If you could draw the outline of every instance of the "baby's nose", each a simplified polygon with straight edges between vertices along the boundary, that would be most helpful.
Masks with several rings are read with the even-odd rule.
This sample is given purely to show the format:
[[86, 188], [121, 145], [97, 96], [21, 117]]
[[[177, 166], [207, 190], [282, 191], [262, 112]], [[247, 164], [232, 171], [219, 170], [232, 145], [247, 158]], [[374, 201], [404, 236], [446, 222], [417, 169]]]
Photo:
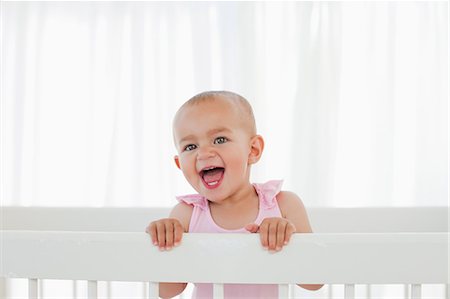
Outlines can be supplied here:
[[200, 148], [197, 152], [197, 159], [199, 160], [203, 160], [208, 159], [214, 157], [215, 157], [215, 153], [213, 149], [209, 147], [202, 147], [204, 148]]

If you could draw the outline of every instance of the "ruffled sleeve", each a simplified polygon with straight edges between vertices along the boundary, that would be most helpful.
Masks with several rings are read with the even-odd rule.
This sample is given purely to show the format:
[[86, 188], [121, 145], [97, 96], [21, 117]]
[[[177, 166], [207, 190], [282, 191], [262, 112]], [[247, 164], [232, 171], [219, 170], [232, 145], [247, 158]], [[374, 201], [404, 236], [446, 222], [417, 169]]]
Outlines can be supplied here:
[[199, 194], [190, 194], [188, 195], [176, 196], [176, 198], [179, 202], [183, 202], [187, 204], [192, 205], [195, 207], [198, 207], [202, 209], [202, 210], [206, 210], [207, 206], [207, 199], [201, 195]]
[[261, 198], [262, 206], [266, 208], [273, 208], [276, 204], [276, 196], [281, 190], [281, 189], [283, 182], [282, 180], [272, 180], [265, 183], [261, 184], [253, 183], [255, 184], [253, 184], [260, 198]]

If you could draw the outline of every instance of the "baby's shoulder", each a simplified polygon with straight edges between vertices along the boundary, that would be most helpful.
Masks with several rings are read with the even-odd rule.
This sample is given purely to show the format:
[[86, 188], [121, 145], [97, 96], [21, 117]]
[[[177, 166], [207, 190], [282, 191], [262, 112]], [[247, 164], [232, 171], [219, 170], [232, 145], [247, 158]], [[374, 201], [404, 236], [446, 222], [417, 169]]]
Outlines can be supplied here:
[[298, 195], [293, 192], [285, 191], [281, 191], [277, 197], [278, 204], [283, 217], [290, 220], [296, 228], [296, 232], [303, 233], [308, 233], [312, 232], [307, 213], [306, 209], [302, 201]]
[[276, 198], [280, 209], [284, 217], [287, 213], [292, 212], [300, 212], [305, 210], [305, 208], [301, 199], [296, 193], [289, 191], [281, 191], [277, 194]]
[[282, 190], [277, 194], [277, 198], [278, 202], [301, 202], [301, 200], [299, 196], [295, 193], [291, 191], [288, 191]]
[[193, 206], [184, 202], [179, 202], [178, 204], [173, 207], [171, 212], [170, 215], [171, 218], [175, 218], [179, 220], [183, 227], [185, 232], [188, 232], [189, 228], [189, 225], [193, 210]]
[[181, 213], [192, 213], [193, 207], [194, 206], [190, 204], [185, 202], [179, 202], [179, 203], [175, 205], [172, 209], [172, 213], [176, 212]]

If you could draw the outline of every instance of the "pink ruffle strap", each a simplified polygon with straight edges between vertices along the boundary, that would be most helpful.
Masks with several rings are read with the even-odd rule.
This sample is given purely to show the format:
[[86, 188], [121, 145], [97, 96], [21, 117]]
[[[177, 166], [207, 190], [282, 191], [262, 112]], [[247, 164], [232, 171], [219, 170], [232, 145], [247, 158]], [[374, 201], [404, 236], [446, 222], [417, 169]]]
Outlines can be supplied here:
[[272, 180], [265, 183], [261, 184], [253, 183], [255, 184], [253, 184], [260, 198], [261, 198], [262, 206], [266, 208], [271, 208], [275, 206], [276, 204], [276, 196], [281, 190], [281, 189], [283, 182], [282, 180]]
[[176, 198], [179, 202], [183, 202], [187, 204], [195, 206], [201, 208], [202, 210], [206, 210], [207, 206], [207, 200], [206, 198], [199, 194], [190, 194], [188, 195], [176, 196]]

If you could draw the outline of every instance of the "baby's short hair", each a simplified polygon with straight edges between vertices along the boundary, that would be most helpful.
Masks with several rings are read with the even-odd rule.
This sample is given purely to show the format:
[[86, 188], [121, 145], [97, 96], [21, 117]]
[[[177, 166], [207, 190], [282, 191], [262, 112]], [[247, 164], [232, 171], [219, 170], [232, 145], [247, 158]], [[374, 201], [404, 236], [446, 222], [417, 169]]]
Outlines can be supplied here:
[[256, 135], [256, 123], [254, 115], [253, 110], [249, 102], [242, 96], [236, 93], [229, 91], [206, 91], [196, 95], [191, 98], [180, 107], [179, 111], [183, 110], [183, 108], [203, 103], [209, 101], [213, 101], [219, 98], [224, 99], [235, 105], [236, 108], [238, 108], [239, 112], [243, 113], [247, 121], [252, 135]]

